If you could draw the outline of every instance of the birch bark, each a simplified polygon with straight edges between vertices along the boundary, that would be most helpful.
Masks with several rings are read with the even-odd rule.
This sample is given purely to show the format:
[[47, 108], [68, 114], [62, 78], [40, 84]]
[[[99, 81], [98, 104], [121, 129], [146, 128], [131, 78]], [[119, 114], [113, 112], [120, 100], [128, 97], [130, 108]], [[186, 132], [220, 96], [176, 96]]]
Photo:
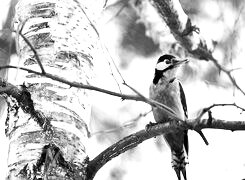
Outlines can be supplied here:
[[[90, 108], [89, 91], [82, 89], [78, 89], [35, 74], [29, 74], [18, 69], [17, 75], [13, 84], [20, 85], [22, 99], [17, 99], [11, 96], [6, 98], [8, 106], [6, 124], [6, 134], [10, 141], [8, 159], [8, 179], [86, 179], [86, 173], [85, 169], [87, 165], [88, 159], [86, 152], [86, 143], [89, 136], [89, 131], [87, 126], [90, 118]], [[41, 71], [36, 57], [30, 47], [20, 34], [21, 33], [26, 37], [37, 53], [45, 72], [48, 72], [71, 81], [79, 82], [87, 85], [90, 84], [93, 78], [93, 72], [94, 62], [97, 56], [96, 52], [100, 49], [99, 40], [99, 35], [95, 27], [95, 22], [90, 18], [94, 15], [91, 9], [95, 9], [94, 3], [90, 1], [64, 0], [20, 0], [16, 6], [15, 11], [14, 26], [16, 33], [16, 41], [19, 60], [13, 63], [13, 65]], [[22, 104], [21, 101], [28, 101], [28, 107]]]

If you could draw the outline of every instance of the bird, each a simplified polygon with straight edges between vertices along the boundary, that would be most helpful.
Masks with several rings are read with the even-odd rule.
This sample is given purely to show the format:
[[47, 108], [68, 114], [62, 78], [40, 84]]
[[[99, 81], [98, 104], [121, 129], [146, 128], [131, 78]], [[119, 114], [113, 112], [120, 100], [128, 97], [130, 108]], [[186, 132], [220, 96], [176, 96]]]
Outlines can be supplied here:
[[[179, 67], [189, 61], [187, 60], [189, 59], [179, 60], [174, 56], [169, 54], [166, 54], [161, 56], [158, 60], [155, 68], [155, 72], [153, 80], [150, 86], [149, 94], [149, 98], [163, 104], [172, 110], [177, 117], [181, 120], [185, 121], [188, 117], [187, 107], [185, 94], [182, 86], [180, 81], [176, 77]], [[187, 180], [186, 173], [186, 167], [188, 156], [188, 148], [189, 150], [187, 130], [180, 130], [177, 132], [172, 132], [163, 134], [165, 140], [169, 146], [171, 150], [172, 166], [176, 173], [178, 180], [181, 180], [181, 173], [185, 180]], [[157, 123], [162, 123], [169, 122], [171, 115], [169, 112], [157, 107], [152, 108], [154, 118]]]

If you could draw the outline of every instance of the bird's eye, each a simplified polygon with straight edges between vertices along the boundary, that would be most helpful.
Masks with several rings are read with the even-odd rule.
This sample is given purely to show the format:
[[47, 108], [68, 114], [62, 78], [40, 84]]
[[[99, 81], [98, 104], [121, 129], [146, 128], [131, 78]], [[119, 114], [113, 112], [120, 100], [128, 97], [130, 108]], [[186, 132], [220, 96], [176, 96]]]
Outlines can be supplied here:
[[165, 59], [165, 63], [167, 64], [171, 64], [172, 60], [168, 59]]

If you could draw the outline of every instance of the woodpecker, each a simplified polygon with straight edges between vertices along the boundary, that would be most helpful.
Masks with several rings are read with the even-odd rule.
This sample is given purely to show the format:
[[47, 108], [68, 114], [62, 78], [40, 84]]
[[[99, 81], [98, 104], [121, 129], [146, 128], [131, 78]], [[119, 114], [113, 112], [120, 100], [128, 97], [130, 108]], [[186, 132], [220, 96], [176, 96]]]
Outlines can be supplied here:
[[[187, 59], [183, 60], [177, 60], [175, 56], [165, 54], [158, 59], [155, 69], [155, 73], [153, 81], [150, 87], [150, 98], [158, 102], [163, 104], [172, 109], [177, 117], [184, 121], [188, 118], [186, 100], [184, 92], [182, 86], [180, 82], [176, 77], [177, 72], [179, 66], [187, 62]], [[181, 131], [168, 133], [163, 135], [165, 139], [171, 150], [172, 166], [176, 173], [179, 180], [181, 180], [181, 172], [185, 180], [187, 180], [186, 175], [186, 171], [185, 167], [187, 163], [188, 149], [188, 142], [187, 130]], [[169, 114], [168, 112], [156, 107], [153, 107], [153, 115], [156, 122], [164, 123], [169, 121]]]

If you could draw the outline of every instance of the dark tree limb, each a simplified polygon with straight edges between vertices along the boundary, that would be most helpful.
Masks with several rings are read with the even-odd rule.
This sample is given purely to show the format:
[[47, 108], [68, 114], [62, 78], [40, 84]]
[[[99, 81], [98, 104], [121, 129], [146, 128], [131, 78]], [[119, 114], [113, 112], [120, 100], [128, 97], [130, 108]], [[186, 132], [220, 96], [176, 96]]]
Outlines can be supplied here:
[[177, 125], [179, 121], [172, 121], [174, 122], [170, 122], [163, 124], [159, 124], [152, 126], [148, 127], [146, 130], [142, 130], [130, 135], [126, 137], [109, 147], [92, 160], [89, 163], [87, 168], [88, 178], [87, 180], [92, 180], [99, 169], [104, 166], [107, 162], [121, 154], [135, 147], [139, 144], [146, 140], [159, 135], [163, 134], [163, 132], [168, 132], [175, 131], [177, 130], [173, 128], [179, 128], [179, 126]]
[[[142, 130], [128, 136], [119, 141], [106, 149], [93, 159], [89, 163], [87, 169], [88, 176], [88, 180], [92, 180], [100, 168], [104, 166], [107, 162], [130, 149], [134, 148], [139, 144], [146, 140], [156, 136], [161, 135], [165, 133], [174, 132], [181, 130], [194, 130], [199, 133], [203, 129], [219, 129], [235, 131], [236, 130], [245, 130], [245, 121], [227, 121], [214, 118], [211, 116], [207, 119], [200, 119], [199, 117], [186, 121], [171, 120], [170, 122], [164, 123], [151, 123], [147, 125], [145, 130]], [[204, 136], [203, 139], [207, 139]]]
[[[173, 119], [169, 122], [165, 123], [151, 123], [147, 125], [145, 130], [139, 131], [126, 137], [109, 147], [99, 154], [99, 155], [89, 162], [87, 169], [88, 175], [88, 180], [92, 180], [98, 170], [102, 167], [109, 161], [113, 158], [135, 147], [139, 144], [146, 140], [156, 136], [161, 135], [165, 133], [174, 132], [181, 130], [194, 130], [200, 133], [202, 129], [219, 129], [235, 131], [236, 130], [245, 130], [245, 121], [227, 121], [214, 118], [209, 112], [209, 118], [207, 119], [200, 119], [202, 116], [199, 115], [197, 118], [186, 121], [180, 121]], [[213, 108], [219, 106], [233, 106], [244, 111], [245, 109], [235, 104], [215, 104], [203, 109], [202, 114], [208, 112]], [[204, 135], [203, 138], [205, 142], [207, 145], [208, 143]]]
[[204, 119], [200, 120], [196, 119], [190, 120], [186, 123], [191, 126], [192, 126], [193, 129], [219, 129], [235, 131], [241, 130], [245, 130], [245, 121], [227, 121], [219, 119], [214, 118], [213, 117], [211, 122], [210, 123], [210, 119]]
[[20, 88], [9, 83], [0, 78], [0, 95], [6, 94], [8, 97], [12, 97], [16, 99], [19, 105], [24, 112], [30, 114], [38, 124], [39, 126], [43, 128], [44, 131], [51, 130], [51, 127], [49, 118], [45, 116], [42, 112], [35, 110], [32, 98], [30, 93], [25, 85], [20, 85]]

